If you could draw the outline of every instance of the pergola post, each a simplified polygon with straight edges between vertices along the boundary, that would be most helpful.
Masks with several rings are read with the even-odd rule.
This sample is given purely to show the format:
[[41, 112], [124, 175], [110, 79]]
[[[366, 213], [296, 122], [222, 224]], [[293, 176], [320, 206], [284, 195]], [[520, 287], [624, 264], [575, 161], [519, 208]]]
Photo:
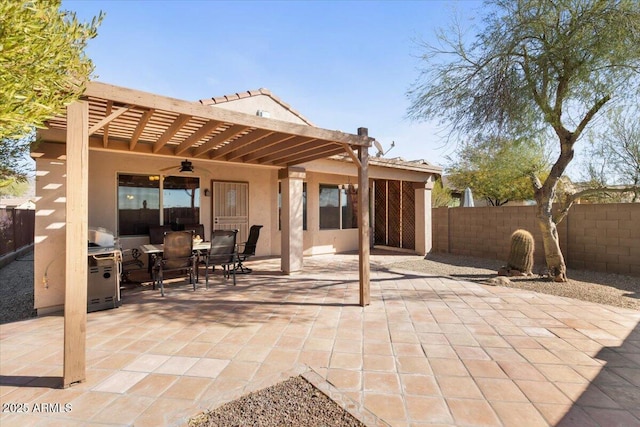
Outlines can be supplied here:
[[[367, 146], [358, 146], [358, 159], [360, 163], [358, 169], [358, 202], [359, 210], [358, 214], [359, 252], [359, 304], [363, 307], [370, 304], [370, 229], [369, 206], [369, 184], [368, 171], [369, 155]], [[368, 136], [368, 128], [358, 128], [358, 136]]]
[[432, 231], [431, 226], [432, 222], [431, 193], [433, 186], [433, 178], [431, 177], [426, 183], [414, 183], [415, 199], [415, 249], [418, 254], [422, 255], [426, 255], [432, 250]]
[[88, 198], [88, 136], [89, 112], [88, 103], [84, 101], [77, 101], [67, 107], [66, 168], [66, 247], [65, 274], [64, 339], [63, 387], [67, 388], [74, 383], [86, 380], [86, 340], [87, 306]]
[[302, 270], [303, 264], [303, 181], [307, 175], [303, 168], [290, 167], [279, 171], [279, 178], [281, 181], [281, 269], [284, 273], [291, 274]]

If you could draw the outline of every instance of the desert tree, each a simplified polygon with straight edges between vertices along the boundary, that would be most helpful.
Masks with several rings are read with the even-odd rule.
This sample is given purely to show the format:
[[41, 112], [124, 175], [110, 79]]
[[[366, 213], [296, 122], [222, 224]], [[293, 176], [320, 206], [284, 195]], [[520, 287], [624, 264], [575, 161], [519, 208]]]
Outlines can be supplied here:
[[420, 74], [407, 93], [411, 102], [408, 113], [413, 119], [424, 120], [438, 118], [457, 132], [468, 135], [485, 134], [495, 135], [520, 143], [539, 137], [554, 139], [556, 153], [549, 173], [544, 180], [532, 176], [537, 219], [542, 233], [547, 269], [555, 281], [567, 281], [566, 264], [559, 245], [557, 225], [567, 214], [567, 209], [552, 210], [557, 185], [574, 156], [575, 146], [589, 125], [610, 105], [614, 105], [628, 96], [637, 96], [639, 90], [640, 52], [640, 2], [636, 0], [495, 0], [486, 2], [484, 18], [474, 37], [469, 38], [460, 24], [438, 32], [438, 43], [421, 45], [423, 52]]
[[539, 178], [544, 178], [548, 172], [548, 163], [542, 143], [516, 143], [498, 138], [485, 138], [459, 145], [457, 149], [455, 155], [447, 157], [448, 165], [445, 170], [449, 181], [454, 187], [461, 190], [467, 187], [472, 188], [475, 198], [483, 198], [492, 206], [501, 206], [511, 201], [530, 200], [534, 198], [534, 191], [529, 177], [533, 174]]
[[[635, 105], [618, 108], [609, 112], [607, 124], [587, 134], [590, 145], [584, 165], [583, 177], [589, 188], [575, 194], [580, 197], [589, 197], [600, 202], [620, 202], [629, 199], [627, 193], [631, 193], [631, 202], [640, 202], [640, 113], [640, 97]], [[593, 189], [603, 189], [603, 191], [594, 193]]]
[[44, 126], [44, 121], [63, 112], [66, 106], [80, 97], [93, 70], [93, 64], [84, 52], [88, 41], [97, 35], [97, 28], [104, 15], [93, 18], [90, 23], [79, 22], [74, 13], [61, 10], [61, 0], [16, 0], [12, 1], [0, 1], [0, 144], [3, 154], [0, 158], [0, 183], [26, 180], [26, 173], [21, 159], [28, 155], [35, 128]]

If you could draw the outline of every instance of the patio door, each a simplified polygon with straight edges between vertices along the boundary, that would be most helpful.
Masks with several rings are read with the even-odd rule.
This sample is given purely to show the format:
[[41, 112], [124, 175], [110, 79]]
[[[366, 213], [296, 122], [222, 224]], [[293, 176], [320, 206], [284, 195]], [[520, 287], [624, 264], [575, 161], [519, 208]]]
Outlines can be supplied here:
[[212, 181], [212, 230], [221, 230], [238, 229], [237, 242], [245, 242], [248, 237], [248, 183], [242, 182]]

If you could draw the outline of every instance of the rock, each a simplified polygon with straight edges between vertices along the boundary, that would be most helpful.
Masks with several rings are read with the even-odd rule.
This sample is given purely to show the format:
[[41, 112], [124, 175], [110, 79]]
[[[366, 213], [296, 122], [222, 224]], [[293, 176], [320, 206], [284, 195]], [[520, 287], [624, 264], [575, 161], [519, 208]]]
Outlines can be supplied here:
[[512, 283], [511, 282], [507, 277], [503, 276], [499, 276], [487, 280], [483, 282], [482, 283], [486, 285], [493, 286], [508, 286]]

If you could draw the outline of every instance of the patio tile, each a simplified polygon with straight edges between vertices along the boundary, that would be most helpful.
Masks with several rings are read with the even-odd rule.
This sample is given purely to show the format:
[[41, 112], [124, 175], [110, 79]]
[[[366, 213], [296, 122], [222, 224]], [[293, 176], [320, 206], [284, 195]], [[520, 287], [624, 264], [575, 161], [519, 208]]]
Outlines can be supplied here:
[[216, 378], [224, 369], [230, 362], [227, 360], [216, 359], [202, 358], [197, 361], [194, 365], [185, 372], [185, 375], [190, 376], [204, 377], [211, 378]]
[[178, 375], [182, 375], [190, 369], [199, 359], [195, 357], [171, 356], [161, 365], [155, 369], [155, 373], [163, 374]]
[[557, 387], [550, 383], [542, 381], [518, 380], [514, 380], [518, 386], [532, 403], [550, 403], [561, 404], [568, 403], [569, 400]]
[[360, 371], [356, 371], [340, 369], [328, 369], [327, 380], [332, 384], [339, 389], [344, 390], [361, 390], [362, 374]]
[[95, 414], [99, 412], [119, 397], [119, 394], [99, 392], [89, 392], [83, 394], [69, 402], [72, 406], [72, 411], [68, 413], [69, 418], [81, 420], [90, 420], [93, 416]]
[[522, 362], [499, 361], [498, 364], [511, 379], [529, 380], [540, 381], [544, 381], [545, 377], [532, 365], [530, 363]]
[[544, 427], [549, 426], [547, 422], [535, 407], [530, 402], [492, 402], [491, 405], [500, 418], [506, 426], [539, 427]]
[[135, 360], [124, 367], [124, 370], [130, 371], [147, 372], [152, 372], [167, 361], [169, 358], [169, 356], [163, 355], [143, 354]]
[[[142, 291], [128, 295], [122, 308], [89, 314], [86, 381], [64, 390], [45, 388], [62, 377], [62, 317], [42, 318], [0, 326], [2, 383], [0, 390], [1, 401], [70, 401], [73, 405], [73, 413], [17, 418], [10, 414], [2, 414], [2, 424], [15, 421], [23, 425], [65, 425], [130, 424], [138, 426], [184, 425], [190, 416], [282, 378], [292, 371], [310, 366], [340, 391], [395, 426], [478, 425], [554, 425], [587, 427], [618, 422], [637, 423], [640, 376], [640, 340], [631, 335], [640, 320], [636, 312], [507, 288], [490, 287], [449, 279], [413, 275], [408, 279], [381, 271], [372, 272], [372, 304], [365, 309], [357, 307], [357, 274], [343, 274], [358, 266], [354, 256], [336, 255], [321, 261], [309, 257], [300, 276], [312, 284], [339, 279], [341, 286], [310, 288], [271, 275], [261, 277], [258, 271], [244, 279], [252, 284], [241, 284], [228, 293], [221, 287], [214, 299], [201, 288], [195, 294], [185, 286], [172, 286], [170, 295], [161, 301], [157, 292]], [[206, 317], [190, 298], [208, 298]], [[160, 314], [175, 305], [179, 317]], [[122, 413], [127, 405], [135, 408], [130, 415]], [[314, 263], [323, 267], [323, 272], [313, 271]], [[42, 352], [41, 344], [56, 351]], [[336, 304], [323, 306], [312, 304], [318, 302]], [[119, 411], [111, 420], [106, 414]]]
[[243, 380], [250, 380], [261, 364], [256, 362], [252, 362], [240, 361], [232, 360], [222, 371], [219, 375], [221, 377], [230, 377]]
[[407, 396], [405, 399], [409, 419], [414, 422], [427, 422], [431, 425], [438, 423], [449, 424], [453, 422], [453, 420], [446, 402], [443, 398], [439, 397], [413, 396]]
[[148, 374], [143, 372], [119, 371], [109, 377], [104, 381], [93, 388], [93, 391], [117, 393], [123, 393], [140, 381]]
[[500, 366], [495, 361], [489, 360], [484, 360], [466, 359], [462, 361], [469, 372], [474, 378], [506, 378], [507, 376]]
[[191, 400], [197, 399], [202, 392], [209, 386], [210, 378], [190, 377], [182, 376], [177, 379], [161, 396], [165, 398], [169, 398]]
[[385, 420], [406, 419], [406, 413], [403, 400], [400, 396], [396, 395], [366, 393], [364, 399], [364, 406], [369, 410], [379, 417], [383, 418]]
[[153, 397], [124, 395], [119, 397], [107, 405], [105, 408], [98, 412], [92, 417], [92, 421], [96, 423], [120, 424], [125, 425], [132, 425], [137, 417], [145, 411], [154, 401]]
[[363, 375], [364, 390], [378, 392], [395, 393], [399, 394], [401, 391], [400, 382], [397, 374], [384, 372], [364, 372]]
[[176, 382], [179, 377], [174, 375], [155, 374], [151, 373], [134, 385], [128, 390], [128, 394], [153, 397], [157, 397], [163, 394], [172, 384]]
[[527, 398], [513, 381], [509, 379], [483, 378], [476, 378], [475, 381], [485, 397], [490, 401], [519, 402], [528, 402]]
[[464, 377], [468, 375], [468, 372], [463, 362], [459, 360], [455, 359], [431, 359], [429, 362], [433, 372], [436, 377], [443, 376], [459, 376]]
[[489, 404], [482, 400], [447, 398], [446, 401], [451, 412], [456, 425], [471, 426], [500, 426], [501, 422]]
[[436, 380], [444, 397], [451, 398], [462, 398], [479, 399], [483, 396], [472, 378], [457, 376], [437, 376]]
[[626, 411], [614, 409], [586, 407], [584, 409], [599, 425], [606, 426], [629, 426], [640, 425], [640, 420]]
[[365, 352], [363, 365], [363, 369], [369, 371], [396, 371], [396, 364], [395, 359], [391, 356], [370, 355]]
[[432, 396], [441, 396], [441, 392], [435, 377], [427, 375], [404, 374], [400, 374], [400, 378], [403, 393], [409, 395]]

